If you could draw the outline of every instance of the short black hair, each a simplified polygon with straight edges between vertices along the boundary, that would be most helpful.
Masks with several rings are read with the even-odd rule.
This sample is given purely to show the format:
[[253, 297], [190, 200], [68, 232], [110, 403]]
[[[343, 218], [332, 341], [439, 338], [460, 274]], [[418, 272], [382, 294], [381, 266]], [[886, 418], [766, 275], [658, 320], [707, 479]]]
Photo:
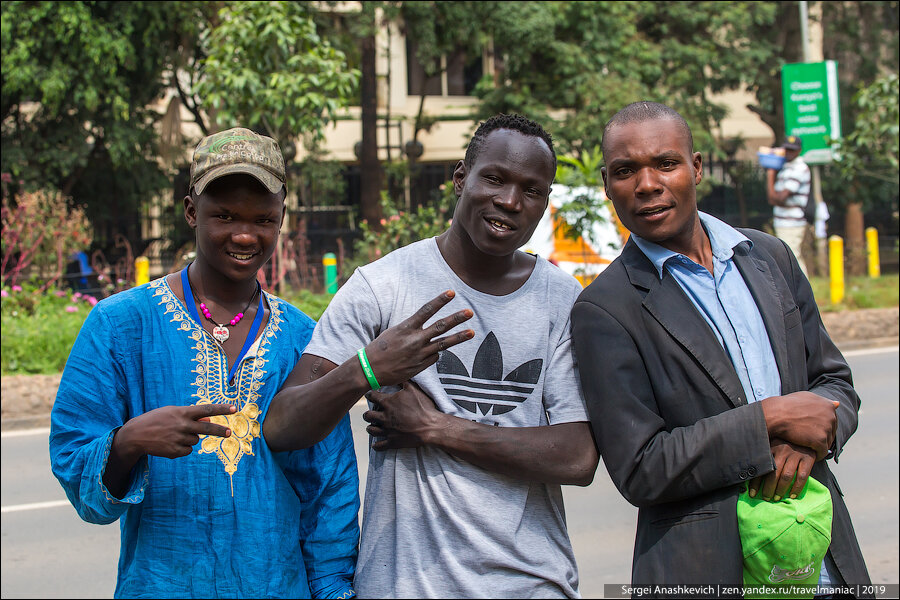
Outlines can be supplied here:
[[467, 168], [471, 168], [474, 164], [483, 147], [485, 141], [489, 134], [498, 129], [507, 129], [519, 132], [527, 136], [537, 137], [545, 141], [550, 150], [553, 160], [554, 174], [557, 161], [551, 135], [538, 123], [523, 116], [515, 114], [508, 115], [501, 113], [490, 118], [480, 124], [469, 143], [465, 155], [464, 162]]
[[601, 143], [601, 148], [604, 154], [606, 150], [605, 143], [608, 132], [615, 126], [630, 123], [638, 123], [651, 120], [668, 119], [676, 121], [683, 129], [688, 139], [691, 150], [693, 152], [693, 140], [691, 131], [687, 122], [677, 111], [666, 105], [649, 101], [640, 101], [629, 104], [614, 114], [604, 127]]

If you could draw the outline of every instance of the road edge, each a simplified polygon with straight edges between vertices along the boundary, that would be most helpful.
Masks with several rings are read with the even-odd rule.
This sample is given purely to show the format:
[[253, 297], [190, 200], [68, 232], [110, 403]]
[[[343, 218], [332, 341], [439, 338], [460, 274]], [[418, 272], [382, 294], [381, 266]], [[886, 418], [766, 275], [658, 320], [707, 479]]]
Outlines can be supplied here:
[[[0, 432], [7, 432], [50, 427], [50, 413], [12, 418], [0, 419]], [[837, 343], [839, 350], [843, 353], [859, 350], [871, 349], [892, 348], [900, 346], [900, 335], [891, 337], [875, 338], [865, 340], [856, 340]]]

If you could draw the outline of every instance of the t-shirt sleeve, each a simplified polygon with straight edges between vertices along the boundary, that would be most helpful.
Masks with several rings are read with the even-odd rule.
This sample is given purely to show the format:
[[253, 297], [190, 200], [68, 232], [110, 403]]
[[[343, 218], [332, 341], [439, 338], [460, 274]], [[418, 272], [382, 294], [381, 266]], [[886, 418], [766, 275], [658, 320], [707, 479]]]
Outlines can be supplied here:
[[544, 406], [550, 425], [563, 423], [589, 421], [583, 396], [571, 338], [571, 321], [567, 316], [564, 332], [551, 357], [549, 366], [546, 371], [544, 387]]
[[382, 310], [372, 289], [361, 270], [357, 269], [344, 285], [339, 289], [316, 325], [313, 335], [304, 353], [322, 357], [338, 365], [355, 355], [358, 349], [366, 345], [379, 335], [382, 329]]
[[51, 430], [49, 444], [51, 468], [80, 517], [89, 522], [103, 524], [113, 522], [132, 505], [142, 502], [149, 475], [148, 461], [145, 456], [132, 468], [128, 488], [122, 499], [114, 497], [102, 482], [115, 431], [128, 420], [124, 379], [116, 353], [115, 326], [103, 312], [102, 304], [92, 309], [80, 331], [66, 364], [51, 414]]

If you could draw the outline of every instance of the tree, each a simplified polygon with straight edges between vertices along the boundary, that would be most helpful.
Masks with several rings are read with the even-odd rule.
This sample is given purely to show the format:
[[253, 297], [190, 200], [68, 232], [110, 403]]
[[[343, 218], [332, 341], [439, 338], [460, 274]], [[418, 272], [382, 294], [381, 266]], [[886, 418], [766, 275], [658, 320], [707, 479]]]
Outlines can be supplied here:
[[[440, 76], [447, 68], [448, 58], [461, 51], [465, 53], [466, 58], [474, 56], [480, 57], [489, 40], [491, 18], [499, 11], [508, 10], [502, 2], [440, 2], [432, 0], [425, 2], [403, 2], [399, 10], [387, 14], [400, 23], [407, 38], [415, 42], [415, 52], [418, 62], [423, 68], [425, 80]], [[423, 113], [426, 95], [424, 80], [413, 128], [413, 142], [417, 141], [418, 133], [423, 130], [429, 130], [435, 119]]]
[[150, 106], [164, 91], [162, 73], [192, 22], [188, 15], [204, 3], [104, 2], [2, 2], [2, 170], [24, 181], [25, 189], [57, 189], [70, 198], [73, 205], [84, 205], [100, 246], [108, 246], [119, 232], [133, 241], [140, 238], [138, 211], [142, 203], [169, 185], [158, 161], [158, 115]]
[[262, 131], [285, 145], [290, 145], [301, 135], [308, 146], [322, 141], [325, 126], [335, 119], [338, 109], [346, 106], [356, 86], [359, 72], [349, 67], [343, 53], [319, 35], [306, 4], [291, 2], [236, 2], [225, 5], [219, 12], [219, 23], [201, 40], [206, 56], [199, 62], [200, 76], [195, 89], [204, 107], [214, 111], [217, 121], [226, 126], [242, 126]]
[[360, 107], [361, 138], [356, 151], [361, 182], [360, 209], [361, 218], [373, 227], [379, 228], [382, 215], [381, 192], [384, 185], [384, 171], [378, 154], [378, 100], [377, 96], [378, 76], [376, 70], [377, 48], [376, 34], [385, 23], [384, 13], [386, 9], [392, 14], [396, 13], [397, 2], [385, 2], [369, 0], [356, 3], [353, 11], [347, 11], [347, 3], [333, 0], [325, 0], [314, 4], [320, 9], [315, 20], [325, 36], [348, 57], [352, 64], [358, 65], [360, 75], [356, 98]]
[[896, 74], [889, 74], [876, 79], [871, 85], [861, 86], [852, 99], [856, 115], [855, 128], [841, 140], [838, 145], [839, 159], [834, 165], [844, 181], [849, 183], [846, 204], [846, 225], [848, 272], [854, 275], [865, 274], [865, 249], [863, 241], [863, 214], [867, 203], [874, 201], [870, 195], [863, 193], [864, 189], [877, 189], [882, 191], [882, 199], [897, 198], [900, 136], [900, 80]]
[[362, 9], [355, 27], [359, 34], [359, 44], [361, 71], [360, 99], [361, 113], [361, 137], [359, 157], [360, 175], [362, 183], [361, 200], [361, 215], [363, 220], [379, 230], [382, 211], [380, 200], [384, 177], [382, 167], [378, 156], [377, 133], [377, 111], [376, 36], [378, 5], [374, 2], [362, 2]]
[[495, 80], [484, 79], [477, 92], [482, 100], [478, 117], [500, 112], [521, 112], [549, 124], [562, 152], [578, 155], [599, 145], [604, 125], [616, 110], [631, 102], [644, 99], [665, 102], [680, 111], [692, 127], [697, 147], [707, 152], [719, 153], [714, 133], [727, 109], [711, 99], [714, 93], [740, 88], [751, 65], [772, 53], [770, 48], [760, 49], [745, 32], [750, 24], [772, 27], [777, 13], [771, 3], [719, 2], [664, 3], [660, 2], [523, 2], [496, 13], [489, 24], [501, 65]]

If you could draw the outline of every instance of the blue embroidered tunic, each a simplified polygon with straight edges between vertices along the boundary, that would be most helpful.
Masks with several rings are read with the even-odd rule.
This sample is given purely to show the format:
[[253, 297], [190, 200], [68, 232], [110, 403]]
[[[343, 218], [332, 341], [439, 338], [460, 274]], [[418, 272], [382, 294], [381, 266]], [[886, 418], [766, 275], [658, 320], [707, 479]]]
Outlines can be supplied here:
[[[312, 334], [314, 322], [292, 305], [266, 293], [271, 315], [265, 329], [243, 359], [232, 387], [227, 384], [228, 360], [218, 343], [196, 323], [163, 278], [102, 300], [92, 309], [69, 356], [51, 415], [50, 453], [52, 468], [82, 520], [103, 525], [120, 519], [122, 540], [115, 597], [252, 597], [330, 598], [351, 597], [358, 540], [358, 475], [348, 415], [324, 441], [304, 451], [272, 453], [262, 437], [262, 424], [271, 401], [295, 365]], [[132, 470], [129, 488], [122, 499], [114, 498], [101, 481], [115, 430], [131, 418], [162, 406], [232, 402], [238, 412], [211, 419], [232, 428], [231, 437], [202, 436], [191, 454], [180, 458], [144, 457]]]

